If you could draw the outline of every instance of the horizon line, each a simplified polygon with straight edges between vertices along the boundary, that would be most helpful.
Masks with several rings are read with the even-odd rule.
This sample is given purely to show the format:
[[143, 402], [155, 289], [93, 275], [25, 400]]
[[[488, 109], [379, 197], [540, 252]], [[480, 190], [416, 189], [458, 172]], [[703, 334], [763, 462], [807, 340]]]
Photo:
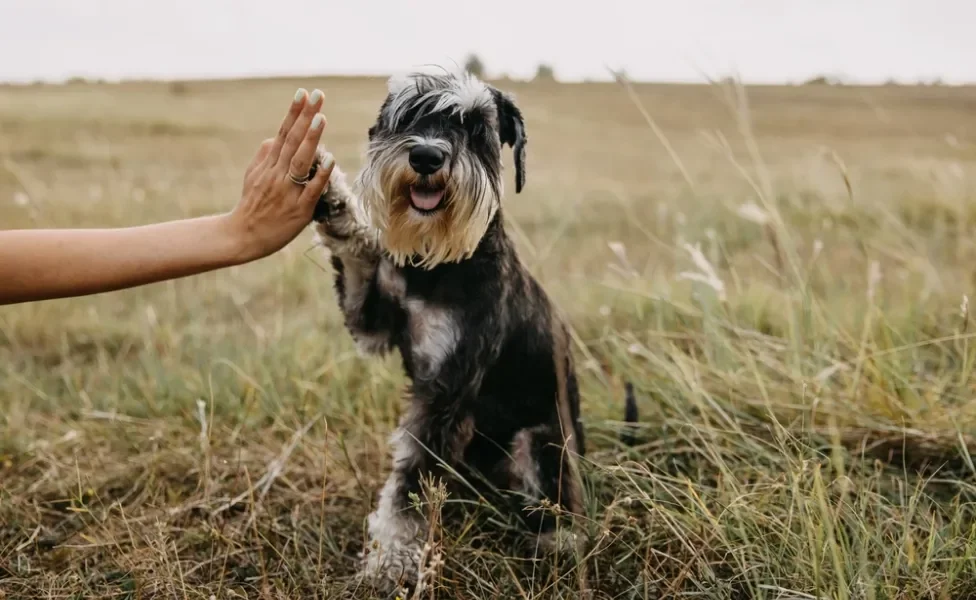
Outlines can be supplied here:
[[[308, 78], [319, 79], [388, 79], [394, 72], [297, 72], [238, 74], [135, 75], [110, 77], [87, 74], [75, 74], [58, 77], [8, 78], [0, 77], [0, 86], [17, 87], [50, 85], [54, 86], [84, 83], [110, 85], [141, 83], [228, 82], [289, 80]], [[746, 86], [797, 87], [807, 85], [820, 85], [858, 87], [880, 87], [894, 85], [916, 87], [970, 87], [976, 85], [976, 81], [950, 82], [937, 77], [931, 78], [901, 79], [890, 77], [859, 79], [826, 74], [794, 79], [758, 79], [750, 80], [730, 75], [716, 77], [639, 79], [626, 74], [627, 81], [632, 84], [643, 85], [710, 85], [732, 80]], [[577, 84], [618, 83], [612, 73], [599, 77], [560, 77], [557, 73], [553, 78], [540, 81], [545, 83], [571, 85]], [[524, 83], [540, 82], [536, 76], [519, 76], [508, 73], [489, 73], [479, 77], [486, 81], [508, 81]]]

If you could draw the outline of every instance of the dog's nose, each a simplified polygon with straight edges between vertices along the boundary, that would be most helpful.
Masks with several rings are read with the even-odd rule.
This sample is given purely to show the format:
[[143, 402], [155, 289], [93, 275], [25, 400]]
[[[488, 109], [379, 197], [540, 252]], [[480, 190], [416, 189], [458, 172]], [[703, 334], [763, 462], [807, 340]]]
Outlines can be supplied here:
[[418, 173], [422, 175], [429, 175], [434, 173], [443, 166], [445, 159], [445, 154], [439, 149], [431, 145], [417, 145], [412, 148], [409, 154], [409, 162], [412, 168]]

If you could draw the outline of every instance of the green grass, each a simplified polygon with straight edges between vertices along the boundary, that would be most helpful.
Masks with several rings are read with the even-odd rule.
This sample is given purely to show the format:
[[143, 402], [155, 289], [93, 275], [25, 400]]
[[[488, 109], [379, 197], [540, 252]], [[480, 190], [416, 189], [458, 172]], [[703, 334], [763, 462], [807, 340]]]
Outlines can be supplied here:
[[[527, 189], [505, 199], [509, 224], [525, 261], [573, 321], [588, 436], [586, 546], [573, 562], [528, 556], [481, 529], [487, 511], [472, 510], [462, 525], [444, 524], [436, 548], [445, 562], [435, 598], [577, 598], [584, 579], [597, 598], [976, 598], [976, 547], [974, 470], [976, 326], [962, 304], [972, 293], [976, 260], [976, 118], [973, 88], [636, 86], [510, 83], [525, 112], [529, 137]], [[305, 234], [284, 251], [259, 263], [119, 293], [0, 309], [0, 597], [373, 598], [353, 580], [367, 516], [389, 467], [386, 441], [400, 410], [400, 359], [359, 359], [334, 305], [330, 268]], [[327, 144], [348, 171], [359, 166], [359, 149], [385, 89], [380, 80], [326, 79], [294, 81], [195, 82], [179, 87], [148, 84], [0, 87], [0, 227], [128, 225], [227, 210], [237, 198], [244, 166], [261, 139], [272, 134], [296, 86], [326, 91]], [[641, 445], [627, 449], [616, 442], [626, 380], [635, 382], [641, 413]]]

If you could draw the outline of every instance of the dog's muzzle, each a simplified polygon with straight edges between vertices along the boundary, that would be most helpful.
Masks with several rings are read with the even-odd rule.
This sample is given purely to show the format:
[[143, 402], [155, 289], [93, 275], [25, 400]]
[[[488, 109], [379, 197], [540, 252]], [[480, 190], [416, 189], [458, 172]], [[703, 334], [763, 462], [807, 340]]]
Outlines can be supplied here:
[[434, 183], [433, 175], [443, 168], [446, 158], [446, 154], [436, 146], [420, 144], [413, 147], [409, 153], [409, 163], [412, 169], [420, 176], [420, 181], [410, 186], [410, 201], [413, 208], [422, 213], [430, 213], [440, 208], [445, 194], [445, 187], [441, 184]]

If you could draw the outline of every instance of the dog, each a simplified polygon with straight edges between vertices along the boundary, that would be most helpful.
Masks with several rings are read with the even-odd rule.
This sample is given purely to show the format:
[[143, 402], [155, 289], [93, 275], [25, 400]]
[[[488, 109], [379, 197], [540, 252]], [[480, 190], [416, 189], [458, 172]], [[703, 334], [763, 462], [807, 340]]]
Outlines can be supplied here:
[[432, 474], [476, 474], [496, 489], [511, 492], [525, 526], [549, 540], [557, 527], [551, 513], [526, 509], [549, 502], [571, 517], [585, 510], [578, 460], [585, 452], [578, 383], [568, 328], [538, 281], [526, 270], [506, 229], [502, 212], [504, 146], [513, 150], [516, 195], [525, 188], [527, 135], [523, 116], [513, 97], [468, 73], [447, 71], [392, 77], [375, 121], [368, 130], [364, 165], [351, 184], [337, 165], [315, 213], [313, 227], [317, 242], [329, 250], [335, 289], [345, 326], [363, 355], [378, 355], [398, 351], [409, 382], [407, 408], [390, 440], [394, 464], [368, 520], [369, 538], [360, 575], [386, 588], [416, 583], [424, 533], [423, 518], [410, 507], [409, 495], [421, 493], [421, 479]]

